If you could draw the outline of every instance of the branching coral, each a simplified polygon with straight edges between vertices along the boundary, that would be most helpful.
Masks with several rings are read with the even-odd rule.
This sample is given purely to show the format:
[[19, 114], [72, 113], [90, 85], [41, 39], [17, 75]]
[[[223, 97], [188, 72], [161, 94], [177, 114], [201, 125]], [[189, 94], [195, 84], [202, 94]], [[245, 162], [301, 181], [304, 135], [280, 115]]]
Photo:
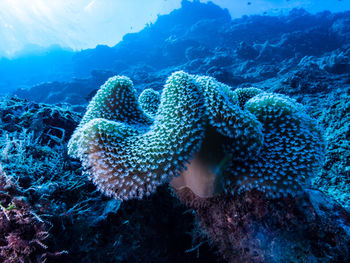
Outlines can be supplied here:
[[322, 161], [324, 152], [324, 140], [314, 121], [308, 117], [302, 106], [291, 99], [281, 95], [266, 93], [256, 88], [240, 89], [234, 90], [210, 77], [190, 75], [181, 71], [171, 74], [161, 95], [159, 108], [157, 104], [156, 93], [148, 90], [143, 92], [138, 101], [131, 81], [125, 77], [113, 77], [104, 84], [92, 100], [83, 119], [69, 142], [69, 154], [81, 160], [86, 171], [101, 190], [115, 198], [126, 199], [137, 197], [152, 193], [158, 185], [169, 181], [177, 190], [187, 186], [198, 196], [211, 196], [221, 190], [233, 192], [256, 188], [272, 196], [296, 194], [312, 175], [316, 173]]

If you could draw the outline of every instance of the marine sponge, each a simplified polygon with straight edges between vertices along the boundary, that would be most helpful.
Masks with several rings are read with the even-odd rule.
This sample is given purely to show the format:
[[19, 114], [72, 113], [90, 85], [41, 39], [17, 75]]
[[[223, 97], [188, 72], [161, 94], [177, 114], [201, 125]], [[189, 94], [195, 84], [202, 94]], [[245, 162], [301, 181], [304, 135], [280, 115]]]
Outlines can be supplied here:
[[90, 103], [87, 112], [69, 142], [69, 155], [81, 159], [85, 170], [99, 188], [108, 195], [119, 199], [140, 198], [153, 192], [158, 185], [169, 181], [178, 190], [184, 187], [190, 188], [197, 195], [212, 195], [219, 191], [233, 192], [256, 188], [271, 196], [277, 196], [297, 193], [312, 175], [316, 173], [323, 159], [324, 147], [323, 137], [315, 122], [308, 117], [302, 106], [291, 99], [281, 95], [267, 93], [255, 88], [239, 89], [234, 90], [210, 77], [192, 75], [179, 71], [170, 76], [161, 95], [158, 107], [157, 94], [151, 90], [144, 91], [138, 101], [131, 81], [125, 77], [113, 77], [104, 84]]

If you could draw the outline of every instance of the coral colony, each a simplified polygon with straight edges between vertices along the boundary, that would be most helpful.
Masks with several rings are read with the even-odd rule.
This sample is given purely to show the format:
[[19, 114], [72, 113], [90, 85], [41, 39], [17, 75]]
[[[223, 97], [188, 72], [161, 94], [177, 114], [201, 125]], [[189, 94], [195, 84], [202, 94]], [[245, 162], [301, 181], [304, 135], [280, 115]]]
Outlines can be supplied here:
[[315, 121], [306, 114], [303, 106], [287, 96], [267, 92], [254, 88], [249, 88], [232, 90], [229, 86], [218, 82], [213, 77], [191, 75], [178, 70], [169, 77], [161, 95], [150, 89], [143, 91], [138, 100], [131, 80], [123, 76], [112, 77], [102, 86], [90, 103], [80, 124], [72, 136], [68, 146], [70, 156], [81, 159], [85, 171], [102, 192], [117, 199], [125, 200], [142, 197], [155, 191], [157, 186], [168, 182], [177, 190], [187, 188], [200, 197], [210, 197], [220, 193], [238, 193], [251, 189], [256, 189], [271, 197], [294, 195], [300, 192], [318, 170], [323, 161], [325, 144], [322, 134]]

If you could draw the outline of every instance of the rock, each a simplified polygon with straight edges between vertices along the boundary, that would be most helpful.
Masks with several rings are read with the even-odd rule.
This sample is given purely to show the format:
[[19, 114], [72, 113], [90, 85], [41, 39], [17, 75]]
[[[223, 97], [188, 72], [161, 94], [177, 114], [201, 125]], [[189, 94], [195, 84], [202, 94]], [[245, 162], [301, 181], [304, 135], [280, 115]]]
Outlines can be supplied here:
[[13, 133], [14, 132], [20, 133], [25, 129], [34, 132], [34, 136], [39, 137], [43, 144], [50, 142], [54, 145], [61, 142], [67, 142], [74, 130], [75, 126], [80, 119], [80, 115], [72, 112], [68, 109], [61, 108], [50, 105], [39, 104], [16, 98], [12, 98], [8, 100], [4, 98], [0, 103], [0, 118], [2, 122], [0, 125], [2, 128], [2, 134], [5, 131]]
[[207, 70], [206, 74], [215, 78], [220, 82], [233, 86], [236, 86], [244, 82], [244, 80], [242, 77], [233, 75], [233, 73], [224, 69], [225, 68], [213, 66]]
[[242, 41], [239, 45], [239, 46], [236, 50], [237, 56], [243, 59], [254, 59], [259, 55], [259, 51], [252, 46], [248, 45], [246, 42]]
[[218, 248], [220, 253], [227, 262], [340, 262], [348, 262], [350, 258], [350, 214], [344, 209], [318, 190], [307, 189], [303, 195], [296, 197], [287, 197], [275, 199], [266, 198], [263, 193], [253, 190], [240, 194], [236, 194], [232, 196], [224, 195], [207, 199], [195, 197], [192, 193], [185, 193], [180, 191], [191, 191], [187, 189], [176, 192], [181, 200], [185, 201], [195, 209], [199, 225]]
[[339, 52], [341, 53], [335, 52], [337, 53], [333, 52], [331, 55], [327, 56], [321, 58], [319, 62], [320, 68], [325, 70], [330, 73], [336, 74], [340, 74], [347, 73], [350, 71], [350, 59], [348, 56], [344, 55], [344, 52]]

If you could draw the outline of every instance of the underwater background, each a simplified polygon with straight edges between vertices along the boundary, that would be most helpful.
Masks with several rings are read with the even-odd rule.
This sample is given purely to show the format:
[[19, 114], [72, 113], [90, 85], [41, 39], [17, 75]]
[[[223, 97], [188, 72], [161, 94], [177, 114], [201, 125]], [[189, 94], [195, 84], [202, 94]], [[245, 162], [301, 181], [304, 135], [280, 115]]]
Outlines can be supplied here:
[[[32, 30], [32, 23], [23, 20], [29, 27], [13, 35], [4, 30], [12, 26], [5, 23], [10, 13], [0, 11], [0, 36], [2, 40], [0, 55], [0, 155], [0, 262], [255, 262], [350, 262], [350, 7], [348, 1], [325, 1], [323, 6], [316, 1], [277, 1], [242, 1], [239, 12], [224, 2], [183, 1], [172, 4], [167, 0], [165, 5], [155, 11], [153, 18], [132, 28], [123, 20], [125, 24], [116, 39], [108, 38], [112, 31], [107, 26], [87, 31], [90, 38], [82, 44], [74, 40], [81, 36], [69, 28], [47, 41], [47, 47], [26, 40], [20, 41], [18, 36]], [[68, 154], [67, 145], [85, 113], [87, 106], [102, 85], [110, 78], [117, 75], [127, 76], [132, 80], [137, 96], [149, 88], [161, 93], [169, 76], [178, 71], [213, 77], [233, 90], [254, 87], [268, 93], [284, 94], [305, 106], [306, 113], [316, 120], [325, 140], [325, 155], [321, 170], [313, 177], [306, 192], [312, 197], [299, 200], [293, 197], [277, 200], [261, 193], [236, 194], [229, 198], [222, 196], [207, 203], [189, 202], [164, 183], [147, 197], [122, 201], [104, 195], [84, 173], [82, 163]], [[148, 7], [135, 0], [136, 15]], [[298, 241], [293, 241], [295, 233], [301, 234]], [[99, 8], [92, 5], [99, 0], [90, 2], [89, 8]], [[107, 10], [106, 16], [113, 15], [113, 10]], [[45, 21], [38, 20], [45, 29]], [[261, 230], [259, 223], [268, 229]]]

